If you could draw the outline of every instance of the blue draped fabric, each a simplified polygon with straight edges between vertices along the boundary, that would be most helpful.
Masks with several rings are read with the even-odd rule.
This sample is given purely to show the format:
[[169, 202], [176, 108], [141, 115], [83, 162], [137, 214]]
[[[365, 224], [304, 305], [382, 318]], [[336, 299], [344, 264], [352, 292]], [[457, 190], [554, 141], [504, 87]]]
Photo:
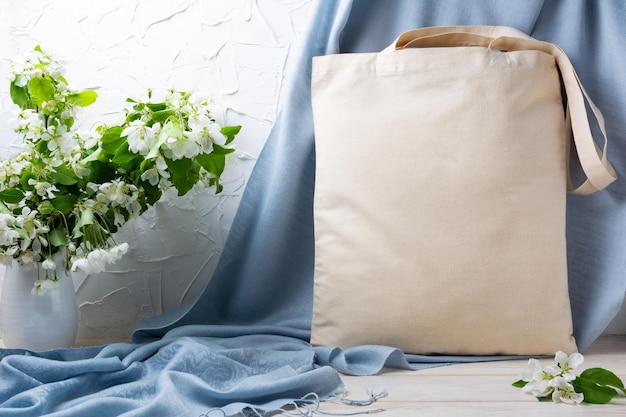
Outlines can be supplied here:
[[[626, 154], [626, 81], [622, 78], [626, 62], [623, 46], [626, 41], [626, 1], [538, 0], [405, 0], [315, 1], [310, 22], [289, 60], [279, 115], [247, 185], [218, 266], [203, 292], [192, 305], [142, 322], [132, 336], [133, 343], [35, 353], [16, 350], [0, 350], [0, 416], [68, 416], [96, 415], [101, 416], [206, 415], [217, 407], [230, 416], [251, 405], [259, 412], [292, 403], [312, 392], [325, 399], [342, 386], [340, 374], [375, 374], [385, 367], [417, 369], [462, 361], [491, 360], [500, 358], [437, 357], [407, 355], [392, 346], [364, 346], [343, 350], [332, 347], [311, 347], [308, 343], [311, 322], [314, 254], [313, 205], [315, 158], [310, 96], [310, 65], [312, 56], [343, 52], [376, 52], [387, 46], [403, 31], [425, 26], [452, 25], [510, 25], [536, 38], [558, 44], [566, 51], [587, 91], [604, 114], [610, 142], [608, 154], [620, 178], [624, 177]], [[626, 287], [623, 271], [626, 260], [626, 186], [620, 179], [604, 191], [586, 197], [569, 196], [567, 228], [571, 296], [575, 336], [582, 352], [599, 336], [620, 307]]]

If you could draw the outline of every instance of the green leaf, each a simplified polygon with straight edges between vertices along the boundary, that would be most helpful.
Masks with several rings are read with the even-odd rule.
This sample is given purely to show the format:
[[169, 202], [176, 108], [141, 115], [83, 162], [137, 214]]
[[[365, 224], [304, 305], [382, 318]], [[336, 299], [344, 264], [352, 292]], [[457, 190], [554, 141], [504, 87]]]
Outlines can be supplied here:
[[134, 170], [139, 163], [143, 160], [143, 156], [134, 153], [129, 150], [127, 142], [124, 142], [117, 150], [112, 160], [112, 162], [120, 168], [125, 172], [130, 172]]
[[46, 102], [52, 99], [56, 90], [54, 85], [52, 81], [49, 77], [35, 77], [31, 78], [28, 84], [28, 89], [30, 93], [32, 99], [35, 105], [42, 108], [42, 103]]
[[[92, 182], [97, 184], [101, 184], [110, 181], [114, 179], [118, 176], [113, 167], [108, 162], [103, 162], [99, 160], [89, 162], [89, 174], [85, 179], [85, 184], [88, 182]], [[92, 191], [88, 191], [88, 195], [91, 195]]]
[[87, 107], [95, 102], [98, 96], [96, 92], [92, 90], [86, 90], [68, 95], [68, 100], [75, 105], [82, 107]]
[[35, 145], [35, 150], [41, 154], [47, 154], [49, 153], [48, 146], [48, 141], [46, 140], [39, 140]]
[[70, 194], [71, 195], [65, 195], [57, 196], [50, 201], [56, 210], [62, 213], [68, 213], [72, 211], [74, 206], [78, 202], [78, 197]]
[[121, 134], [124, 129], [120, 126], [112, 126], [105, 131], [102, 136], [100, 140], [101, 144], [101, 148], [106, 152], [111, 155], [115, 155], [117, 150], [125, 141], [125, 139], [121, 137]]
[[573, 381], [571, 382], [575, 391], [584, 394], [584, 402], [595, 404], [605, 404], [609, 402], [617, 395], [617, 391], [614, 389], [606, 386], [600, 385], [590, 380], [578, 377]]
[[231, 143], [234, 139], [235, 136], [239, 133], [241, 129], [241, 128], [240, 124], [236, 126], [226, 126], [221, 128], [220, 132], [224, 135], [225, 135], [227, 139], [226, 142], [227, 145]]
[[148, 107], [151, 111], [155, 112], [158, 112], [166, 109], [167, 107], [166, 103], [146, 103], [146, 107]]
[[22, 188], [22, 190], [33, 190], [35, 186], [28, 183], [30, 179], [36, 179], [35, 175], [33, 173], [30, 169], [25, 169], [20, 178], [20, 185]]
[[27, 87], [23, 87], [17, 86], [14, 82], [10, 84], [10, 94], [12, 101], [20, 107], [20, 108], [25, 109], [28, 107], [29, 98], [28, 91]]
[[226, 155], [234, 152], [235, 150], [236, 149], [223, 147], [222, 146], [215, 144], [213, 144], [213, 149], [211, 153], [217, 155]]
[[24, 193], [18, 189], [14, 188], [10, 188], [0, 191], [0, 200], [8, 204], [16, 204], [20, 202], [24, 197]]
[[223, 172], [225, 167], [226, 161], [225, 155], [207, 154], [201, 154], [196, 157], [196, 161], [207, 171], [215, 176], [215, 178], [210, 178], [209, 185], [216, 187], [216, 194], [222, 193], [223, 187], [219, 182], [219, 178]]
[[66, 119], [64, 119], [64, 124], [68, 129], [68, 130], [73, 126], [75, 121], [74, 117], [70, 117]]
[[192, 159], [184, 158], [177, 160], [172, 160], [165, 158], [171, 177], [170, 178], [173, 185], [177, 190], [178, 196], [182, 196], [192, 189], [195, 184], [198, 180], [199, 169]]
[[517, 388], [521, 388], [525, 387], [528, 383], [527, 381], [519, 380], [512, 384], [512, 386]]
[[67, 244], [69, 240], [67, 234], [66, 234], [64, 229], [55, 229], [50, 232], [50, 233], [48, 237], [49, 242], [53, 245], [51, 246], [59, 247]]
[[226, 159], [224, 155], [215, 154], [211, 153], [212, 154], [201, 154], [196, 157], [196, 161], [205, 169], [209, 172], [219, 178], [225, 169]]
[[125, 120], [125, 123], [131, 123], [131, 122], [141, 118], [141, 113], [137, 112], [133, 112], [128, 114]]
[[62, 164], [54, 168], [54, 173], [52, 174], [52, 178], [54, 183], [59, 183], [63, 185], [73, 185], [78, 182], [78, 178], [72, 168], [64, 164]]
[[156, 163], [154, 160], [155, 159], [146, 159], [140, 164], [139, 171], [142, 173], [154, 167]]
[[163, 124], [167, 119], [175, 113], [173, 110], [162, 110], [158, 111], [155, 111], [152, 115], [152, 119], [154, 123], [159, 123]]
[[154, 186], [150, 184], [150, 183], [146, 181], [142, 181], [141, 183], [144, 190], [145, 203], [149, 205], [154, 205], [160, 199], [162, 195], [162, 191], [158, 186]]
[[92, 210], [88, 208], [85, 208], [81, 210], [81, 214], [80, 219], [77, 225], [82, 226], [93, 224], [95, 219]]
[[93, 224], [95, 219], [92, 210], [88, 208], [83, 208], [81, 212], [79, 221], [75, 225], [73, 231], [73, 236], [76, 238], [83, 236], [82, 228], [89, 225]]
[[592, 381], [600, 385], [612, 387], [621, 390], [625, 395], [626, 392], [623, 381], [616, 375], [612, 372], [602, 368], [590, 368], [583, 371], [580, 375], [580, 377], [586, 380]]

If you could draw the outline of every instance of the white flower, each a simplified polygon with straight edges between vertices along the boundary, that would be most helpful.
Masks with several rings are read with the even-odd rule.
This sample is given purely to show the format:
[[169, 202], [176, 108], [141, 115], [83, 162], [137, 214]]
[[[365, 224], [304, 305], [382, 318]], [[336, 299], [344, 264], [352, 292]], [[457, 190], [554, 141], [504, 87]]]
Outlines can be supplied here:
[[166, 103], [171, 107], [177, 108], [182, 106], [183, 100], [183, 99], [180, 93], [176, 91], [169, 91], [165, 98]]
[[41, 239], [39, 245], [47, 246], [47, 241], [41, 235], [49, 232], [49, 228], [47, 226], [43, 226], [37, 218], [38, 214], [38, 210], [32, 210], [28, 207], [23, 207], [20, 215], [16, 217], [15, 221], [21, 228], [25, 230], [29, 240], [34, 240]]
[[49, 137], [49, 135], [45, 128], [44, 119], [41, 115], [34, 110], [30, 109], [26, 109], [21, 111], [18, 117], [18, 124], [14, 131], [24, 134], [25, 138], [31, 141], [36, 142], [41, 139]]
[[107, 182], [100, 185], [96, 197], [99, 202], [106, 204], [110, 204], [114, 207], [118, 206], [126, 209], [132, 214], [136, 213], [140, 210], [140, 206], [138, 202], [138, 191], [137, 187], [131, 184], [127, 184], [120, 180], [114, 180], [111, 182]]
[[129, 244], [125, 242], [121, 244], [110, 248], [107, 254], [107, 262], [109, 263], [113, 263], [120, 259], [128, 252], [129, 248]]
[[114, 224], [119, 227], [125, 224], [126, 220], [123, 214], [117, 211], [115, 211], [114, 214]]
[[567, 354], [561, 351], [558, 351], [555, 356], [556, 365], [551, 366], [551, 372], [553, 372], [557, 375], [561, 376], [567, 381], [573, 381], [576, 377], [573, 371], [584, 362], [584, 358], [582, 354], [576, 352], [568, 356]]
[[48, 258], [44, 260], [41, 265], [43, 269], [48, 270], [55, 270], [56, 268], [56, 263], [50, 258]]
[[164, 143], [164, 152], [167, 157], [173, 160], [178, 160], [184, 158], [193, 158], [199, 154], [201, 150], [200, 145], [192, 138], [186, 137], [179, 139], [172, 137], [168, 137]]
[[47, 182], [39, 182], [32, 178], [28, 180], [28, 185], [34, 185], [36, 193], [40, 196], [45, 196], [49, 199], [55, 198], [54, 191], [58, 192], [59, 191], [57, 187]]
[[579, 353], [574, 353], [568, 356], [565, 352], [560, 351], [555, 354], [555, 360], [556, 364], [544, 368], [538, 360], [534, 359], [530, 359], [528, 363], [528, 369], [520, 374], [520, 380], [527, 382], [522, 388], [523, 391], [531, 394], [538, 398], [546, 398], [551, 395], [553, 402], [563, 402], [571, 404], [578, 403], [584, 400], [584, 394], [575, 392], [573, 385], [569, 383], [577, 378], [573, 371], [577, 367], [584, 362], [584, 357]]
[[570, 404], [577, 404], [583, 401], [584, 395], [580, 393], [575, 392], [573, 385], [568, 382], [565, 378], [561, 376], [557, 376], [549, 382], [550, 387], [554, 389], [552, 396], [552, 400], [555, 402], [562, 402]]
[[146, 126], [142, 120], [138, 119], [130, 123], [129, 127], [128, 127], [122, 131], [121, 136], [127, 136], [127, 143], [131, 152], [140, 154], [144, 156], [147, 155], [156, 141], [156, 134], [160, 129], [160, 124], [156, 123], [151, 127]]
[[101, 185], [92, 182], [88, 182], [86, 185], [86, 189], [92, 192], [97, 192], [100, 186]]
[[10, 246], [14, 245], [19, 237], [19, 233], [14, 230], [6, 228], [0, 228], [0, 245], [5, 246]]
[[126, 242], [106, 250], [104, 249], [96, 249], [88, 253], [86, 257], [72, 259], [72, 265], [71, 270], [74, 271], [81, 270], [88, 274], [96, 274], [104, 271], [106, 267], [106, 264], [115, 262], [128, 252], [129, 246]]
[[155, 186], [159, 183], [161, 178], [168, 178], [171, 176], [167, 171], [167, 164], [162, 156], [158, 155], [155, 160], [155, 165], [153, 168], [146, 170], [141, 176], [141, 180], [148, 181], [151, 185]]
[[42, 103], [42, 108], [46, 109], [51, 112], [55, 110], [56, 104], [57, 103], [53, 100], [51, 100]]
[[98, 142], [101, 138], [103, 136], [94, 129], [87, 131], [82, 131], [77, 133], [76, 136], [79, 142], [82, 142], [85, 149], [90, 149], [96, 147], [98, 144]]
[[47, 278], [41, 279], [36, 280], [32, 289], [31, 292], [32, 295], [37, 295], [42, 296], [48, 292], [48, 291], [52, 291], [57, 289], [60, 287], [60, 283], [56, 280], [52, 280]]
[[37, 282], [36, 280], [32, 289], [31, 292], [32, 295], [37, 295], [42, 296], [45, 294], [46, 290], [43, 286], [41, 281], [37, 280]]
[[19, 263], [26, 266], [34, 264], [35, 260], [35, 255], [32, 250], [23, 250], [21, 255], [20, 256]]
[[189, 115], [189, 126], [191, 129], [190, 135], [201, 145], [205, 153], [211, 153], [214, 143], [224, 147], [227, 139], [221, 132], [221, 126], [217, 123], [204, 111], [197, 111]]
[[19, 233], [11, 228], [15, 221], [15, 217], [14, 219], [10, 214], [0, 213], [0, 245], [5, 246], [11, 246], [17, 243], [17, 239], [19, 238]]
[[201, 129], [208, 126], [213, 122], [208, 114], [204, 112], [196, 111], [189, 115], [188, 122], [189, 126], [192, 130]]
[[72, 261], [72, 265], [71, 270], [74, 272], [78, 270], [81, 270], [87, 273], [89, 273], [89, 266], [90, 268], [89, 261], [85, 258], [74, 258]]
[[72, 163], [72, 167], [78, 178], [83, 178], [87, 177], [90, 173], [90, 169], [78, 162]]
[[0, 229], [5, 229], [11, 225], [16, 220], [10, 214], [2, 213], [0, 213]]
[[28, 74], [31, 78], [40, 78], [43, 76], [43, 72], [41, 68], [35, 68], [31, 70], [30, 70]]
[[550, 367], [544, 369], [540, 362], [536, 359], [529, 359], [528, 364], [528, 370], [521, 373], [520, 375], [520, 379], [528, 383], [521, 389], [526, 393], [530, 393], [536, 397], [546, 397], [552, 393], [553, 388], [549, 386], [549, 383], [556, 375]]
[[106, 258], [105, 260], [106, 251], [102, 249], [97, 249], [88, 253], [86, 258], [87, 266], [84, 271], [89, 274], [96, 274], [104, 271], [106, 266]]

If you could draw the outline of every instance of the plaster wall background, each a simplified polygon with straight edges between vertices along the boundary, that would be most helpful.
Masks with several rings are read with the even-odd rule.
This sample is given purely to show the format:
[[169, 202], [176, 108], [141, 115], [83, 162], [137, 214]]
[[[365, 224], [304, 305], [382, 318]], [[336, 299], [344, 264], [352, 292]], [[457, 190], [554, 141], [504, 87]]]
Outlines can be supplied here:
[[[110, 0], [101, 2], [78, 0], [2, 0], [3, 10], [0, 16], [0, 80], [0, 156], [4, 157], [18, 148], [20, 139], [13, 132], [15, 109], [9, 97], [8, 64], [20, 53], [40, 44], [64, 59], [70, 84], [77, 89], [93, 88], [100, 94], [97, 102], [79, 113], [77, 127], [87, 128], [96, 121], [113, 121], [120, 117], [126, 97], [143, 97], [147, 89], [161, 90], [170, 88], [211, 94], [220, 104], [216, 112], [223, 124], [240, 124], [244, 126], [236, 141], [238, 151], [230, 160], [223, 178], [224, 192], [216, 196], [211, 191], [193, 192], [180, 199], [170, 194], [136, 221], [126, 225], [120, 235], [120, 241], [127, 240], [132, 247], [128, 255], [101, 275], [75, 277], [80, 319], [78, 337], [84, 339], [126, 339], [139, 320], [170, 310], [192, 301], [209, 279], [218, 259], [247, 179], [273, 124], [277, 112], [285, 61], [306, 24], [312, 0]], [[625, 307], [608, 329], [608, 333], [626, 334], [626, 311]]]

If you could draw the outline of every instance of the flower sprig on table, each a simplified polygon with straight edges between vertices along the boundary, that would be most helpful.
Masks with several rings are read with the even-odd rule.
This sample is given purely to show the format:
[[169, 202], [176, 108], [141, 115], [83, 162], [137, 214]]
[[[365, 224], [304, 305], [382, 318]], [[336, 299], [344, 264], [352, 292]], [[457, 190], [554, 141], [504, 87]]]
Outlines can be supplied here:
[[520, 379], [511, 385], [520, 388], [525, 392], [533, 395], [540, 401], [551, 401], [573, 404], [584, 402], [595, 404], [605, 404], [621, 393], [626, 395], [624, 385], [620, 378], [610, 371], [602, 368], [591, 368], [584, 370], [578, 377], [573, 371], [585, 361], [581, 353], [574, 353], [568, 356], [565, 352], [558, 351], [555, 356], [555, 364], [544, 368], [538, 359], [528, 359], [528, 369], [520, 374]]
[[168, 90], [160, 100], [149, 90], [145, 99], [129, 99], [122, 123], [115, 125], [97, 123], [87, 132], [73, 131], [77, 109], [91, 105], [97, 99], [97, 92], [90, 90], [77, 91], [69, 87], [61, 63], [37, 46], [23, 61], [11, 63], [10, 97], [19, 109], [15, 130], [23, 140], [22, 150], [0, 163], [0, 261], [10, 265], [14, 260], [22, 265], [38, 267], [39, 278], [32, 292], [41, 294], [57, 286], [57, 267], [94, 273], [102, 272], [108, 263], [115, 262], [128, 251], [128, 244], [117, 242], [114, 235], [128, 220], [140, 215], [161, 198], [164, 191], [173, 188], [180, 197], [195, 187], [213, 187], [216, 193], [222, 192], [220, 177], [224, 171], [228, 155], [234, 151], [231, 145], [241, 126], [219, 126], [211, 111], [211, 101], [183, 91]]

